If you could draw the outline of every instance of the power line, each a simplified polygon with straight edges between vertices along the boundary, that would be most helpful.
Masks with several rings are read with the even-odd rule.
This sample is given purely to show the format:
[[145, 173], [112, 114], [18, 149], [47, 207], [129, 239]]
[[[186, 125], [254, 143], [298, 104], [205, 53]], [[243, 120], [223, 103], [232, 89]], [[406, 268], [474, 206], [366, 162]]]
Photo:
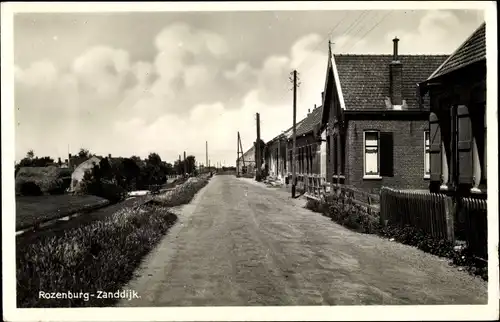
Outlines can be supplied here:
[[[356, 41], [356, 39], [355, 39], [366, 26], [370, 25], [372, 20], [377, 20], [374, 18], [378, 15], [375, 12], [375, 16], [373, 16], [363, 22], [363, 24], [361, 24], [361, 21], [352, 28], [354, 31], [354, 27], [360, 27], [355, 29], [357, 30], [351, 35], [348, 36], [350, 36], [347, 42], [345, 42], [342, 46], [344, 47], [349, 43], [352, 41]], [[366, 17], [372, 13], [373, 12], [368, 12], [366, 16]]]
[[349, 50], [350, 50], [362, 40], [369, 34], [379, 25], [391, 14], [392, 14], [393, 10], [391, 10], [385, 15], [370, 29], [357, 41], [350, 47], [349, 46]]
[[[349, 48], [349, 50], [351, 49], [358, 43], [362, 40], [381, 23], [392, 13], [392, 9], [390, 12], [385, 15], [371, 28], [359, 39]], [[313, 63], [314, 64], [308, 67], [314, 67], [317, 62], [317, 61]]]
[[346, 19], [348, 15], [347, 14], [332, 28], [318, 45], [312, 50], [310, 54], [309, 54], [297, 65], [296, 69], [299, 69], [304, 62], [309, 58], [311, 54], [317, 50], [325, 41], [325, 40], [329, 38], [341, 23]]
[[[333, 32], [337, 30], [338, 26], [340, 26], [343, 21], [349, 16], [345, 15], [330, 31], [316, 47], [298, 64], [297, 68], [294, 69], [298, 70], [300, 66], [301, 67], [303, 63], [307, 61], [307, 60], [319, 47], [325, 40], [330, 38], [329, 37]], [[347, 30], [352, 29], [353, 25], [357, 23], [366, 15], [368, 11], [363, 11], [347, 28]], [[288, 92], [289, 91], [285, 91], [280, 97], [279, 100], [282, 100]], [[314, 65], [318, 62], [316, 61], [315, 60]]]

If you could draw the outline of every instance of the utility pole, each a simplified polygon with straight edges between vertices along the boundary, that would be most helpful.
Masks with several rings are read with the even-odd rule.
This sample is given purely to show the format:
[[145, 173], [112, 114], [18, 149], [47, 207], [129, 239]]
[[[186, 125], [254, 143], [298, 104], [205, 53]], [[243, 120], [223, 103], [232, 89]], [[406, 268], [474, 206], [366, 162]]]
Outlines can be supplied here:
[[184, 150], [184, 174], [188, 173], [187, 172], [187, 164], [186, 157], [186, 153]]
[[293, 72], [293, 134], [292, 157], [292, 186], [291, 188], [292, 198], [295, 198], [296, 190], [296, 104], [297, 82], [297, 72], [295, 69]]
[[208, 141], [206, 141], [206, 164], [209, 168], [208, 152]]
[[262, 159], [260, 147], [260, 114], [256, 112], [256, 120], [257, 132], [256, 151], [256, 181], [261, 181], [261, 159]]
[[179, 155], [178, 164], [178, 172], [181, 172], [182, 170], [181, 164], [182, 166], [181, 159], [181, 155]]
[[239, 169], [239, 161], [240, 153], [239, 149], [240, 135], [238, 130], [237, 135], [237, 150], [236, 167], [236, 175], [238, 178], [240, 174]]

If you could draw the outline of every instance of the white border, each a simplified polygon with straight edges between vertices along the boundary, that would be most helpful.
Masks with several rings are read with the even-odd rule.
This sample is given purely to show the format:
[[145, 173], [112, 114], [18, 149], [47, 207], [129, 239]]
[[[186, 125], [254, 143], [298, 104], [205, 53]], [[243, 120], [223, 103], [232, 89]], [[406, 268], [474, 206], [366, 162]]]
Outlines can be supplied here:
[[[498, 318], [499, 296], [498, 269], [498, 196], [492, 192], [488, 198], [489, 304], [476, 306], [464, 305], [432, 306], [362, 306], [318, 307], [314, 306], [302, 307], [262, 307], [142, 308], [49, 309], [15, 309], [15, 256], [14, 249], [15, 241], [13, 216], [2, 215], [3, 232], [2, 237], [3, 273], [3, 319], [9, 321], [40, 321], [45, 320], [68, 321], [155, 321], [160, 320], [196, 321], [207, 320], [236, 321], [274, 320], [278, 321], [293, 320], [345, 320], [384, 320], [388, 321], [413, 319], [424, 320], [487, 320]], [[20, 12], [118, 12], [179, 11], [249, 11], [272, 10], [353, 10], [385, 9], [396, 10], [427, 9], [484, 9], [487, 35], [487, 76], [488, 132], [489, 139], [497, 137], [497, 40], [497, 30], [496, 3], [488, 1], [465, 1], [351, 2], [272, 2], [190, 2], [163, 3], [159, 2], [117, 2], [113, 3], [103, 2], [58, 2], [36, 3], [10, 2], [1, 4], [1, 31], [2, 113], [1, 117], [2, 145], [2, 214], [15, 213], [14, 188], [14, 176], [10, 175], [14, 161], [14, 145], [13, 74], [13, 14]], [[498, 152], [495, 140], [489, 140], [488, 163], [491, 176], [488, 181], [489, 191], [498, 192]]]

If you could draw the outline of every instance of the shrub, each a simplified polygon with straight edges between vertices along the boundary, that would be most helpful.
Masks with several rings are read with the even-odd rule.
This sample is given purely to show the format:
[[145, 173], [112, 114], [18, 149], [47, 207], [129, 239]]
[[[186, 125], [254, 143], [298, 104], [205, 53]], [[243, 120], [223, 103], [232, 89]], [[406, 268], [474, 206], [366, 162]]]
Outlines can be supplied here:
[[338, 195], [333, 194], [326, 196], [324, 200], [320, 201], [310, 199], [306, 204], [306, 208], [321, 213], [330, 218], [334, 221], [355, 231], [363, 233], [376, 233], [379, 229], [379, 217], [376, 215], [370, 214], [366, 208], [354, 202], [352, 198], [343, 192]]
[[177, 219], [175, 215], [168, 213], [165, 208], [144, 206], [138, 209], [124, 209], [102, 219], [80, 227], [67, 230], [52, 236], [42, 236], [33, 242], [23, 242], [22, 235], [18, 237], [16, 245], [17, 259], [17, 306], [22, 308], [37, 307], [63, 307], [108, 306], [114, 304], [116, 300], [91, 298], [87, 301], [81, 298], [44, 300], [38, 297], [38, 291], [53, 292], [60, 291], [85, 292], [97, 294], [97, 290], [111, 292], [119, 290], [132, 278], [135, 270], [140, 264], [142, 259], [160, 240]]
[[98, 191], [96, 195], [98, 196], [106, 199], [113, 203], [118, 202], [125, 199], [127, 195], [127, 191], [125, 189], [118, 185], [111, 182], [109, 182], [101, 181], [100, 191]]
[[84, 194], [94, 195], [100, 197], [104, 198], [108, 200], [113, 203], [116, 203], [126, 198], [127, 192], [124, 188], [117, 184], [113, 182], [102, 179], [99, 174], [99, 169], [97, 165], [90, 171], [86, 171], [82, 180], [80, 184], [80, 192]]
[[190, 178], [185, 182], [177, 186], [173, 189], [163, 194], [158, 195], [154, 200], [164, 206], [172, 207], [184, 204], [189, 203], [199, 190], [205, 186], [208, 182], [208, 178], [205, 176], [201, 176], [203, 177]]
[[35, 183], [31, 181], [27, 181], [29, 182], [23, 182], [21, 185], [20, 189], [20, 193], [25, 196], [39, 196], [43, 194], [40, 187]]

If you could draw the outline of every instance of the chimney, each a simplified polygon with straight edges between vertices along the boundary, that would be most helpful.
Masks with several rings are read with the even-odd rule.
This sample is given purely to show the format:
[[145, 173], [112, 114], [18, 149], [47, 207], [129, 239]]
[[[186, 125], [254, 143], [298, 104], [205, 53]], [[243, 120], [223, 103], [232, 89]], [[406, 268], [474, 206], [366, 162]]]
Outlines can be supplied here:
[[111, 159], [112, 157], [112, 155], [110, 154], [108, 154], [108, 158]]
[[399, 61], [398, 50], [398, 44], [399, 40], [396, 36], [393, 40], [393, 61]]
[[322, 92], [321, 95], [322, 99], [322, 103], [324, 100], [324, 92]]
[[72, 169], [71, 168], [71, 160], [72, 156], [70, 152], [68, 155], [68, 168]]
[[402, 65], [399, 60], [398, 49], [398, 44], [399, 40], [397, 37], [393, 39], [393, 58], [390, 64], [390, 97], [393, 108], [399, 108], [403, 105], [402, 96]]
[[308, 109], [308, 115], [312, 112], [310, 111], [312, 110]]
[[315, 105], [314, 103], [314, 109], [318, 108], [317, 107], [316, 103]]

